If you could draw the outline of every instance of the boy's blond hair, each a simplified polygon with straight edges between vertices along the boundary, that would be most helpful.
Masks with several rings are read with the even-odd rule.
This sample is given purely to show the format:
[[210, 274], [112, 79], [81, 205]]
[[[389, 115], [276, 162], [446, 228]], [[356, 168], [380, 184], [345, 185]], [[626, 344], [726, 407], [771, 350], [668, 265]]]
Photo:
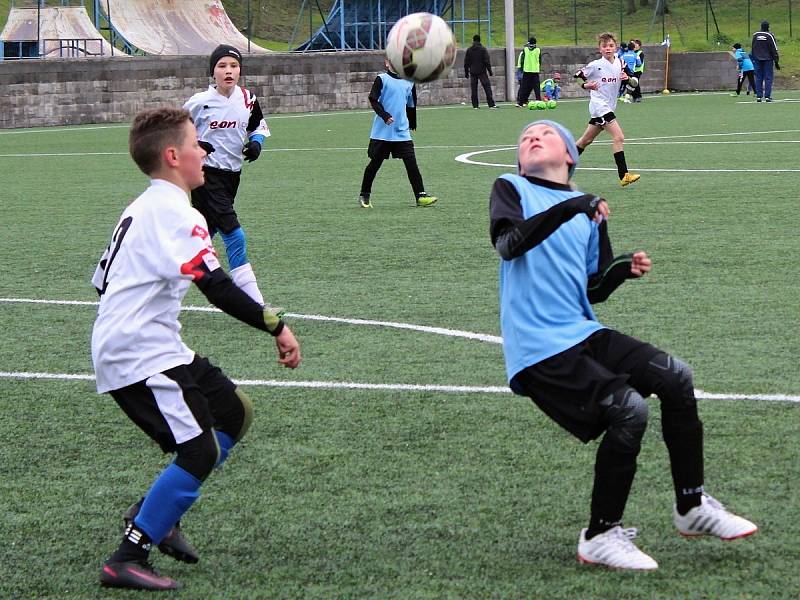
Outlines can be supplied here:
[[148, 109], [140, 111], [135, 117], [129, 133], [129, 151], [134, 161], [143, 173], [150, 175], [161, 167], [161, 155], [164, 149], [170, 146], [179, 146], [183, 143], [185, 134], [184, 123], [191, 120], [189, 112], [183, 109], [168, 107]]
[[599, 45], [609, 41], [613, 41], [616, 45], [617, 41], [615, 34], [607, 31], [599, 34], [597, 39]]

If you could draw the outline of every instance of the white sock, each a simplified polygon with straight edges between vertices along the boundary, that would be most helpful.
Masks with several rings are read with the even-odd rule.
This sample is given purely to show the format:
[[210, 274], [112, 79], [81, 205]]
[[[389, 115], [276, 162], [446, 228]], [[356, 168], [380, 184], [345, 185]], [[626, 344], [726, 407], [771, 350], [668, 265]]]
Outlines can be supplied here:
[[235, 284], [246, 293], [254, 300], [263, 306], [264, 304], [264, 299], [258, 287], [256, 278], [250, 263], [247, 263], [230, 271], [230, 275]]

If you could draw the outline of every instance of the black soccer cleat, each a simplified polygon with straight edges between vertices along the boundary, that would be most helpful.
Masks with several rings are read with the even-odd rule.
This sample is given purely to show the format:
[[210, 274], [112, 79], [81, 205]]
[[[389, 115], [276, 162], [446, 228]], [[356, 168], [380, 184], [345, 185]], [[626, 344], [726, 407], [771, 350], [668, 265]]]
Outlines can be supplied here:
[[[179, 524], [176, 524], [167, 534], [158, 546], [160, 552], [171, 557], [176, 560], [191, 564], [196, 564], [199, 560], [199, 554], [188, 541], [181, 532]], [[141, 505], [141, 500], [127, 509], [123, 516], [123, 518], [126, 528], [128, 523], [134, 520], [140, 509]]]
[[159, 591], [180, 590], [180, 583], [169, 577], [161, 575], [148, 561], [143, 561], [106, 562], [101, 570], [100, 581], [101, 585], [105, 587], [126, 588], [140, 590]]

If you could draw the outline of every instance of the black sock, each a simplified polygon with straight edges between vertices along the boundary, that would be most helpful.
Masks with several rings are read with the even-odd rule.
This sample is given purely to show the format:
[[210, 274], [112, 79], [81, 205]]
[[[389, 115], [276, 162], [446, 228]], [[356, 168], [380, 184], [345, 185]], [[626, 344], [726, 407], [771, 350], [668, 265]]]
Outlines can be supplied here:
[[583, 153], [585, 149], [584, 147], [576, 146], [578, 151], [579, 156]]
[[683, 517], [690, 510], [696, 506], [700, 506], [702, 502], [701, 498], [702, 498], [703, 487], [701, 486], [695, 488], [685, 488], [677, 490], [676, 499], [676, 508], [679, 514]]
[[589, 526], [585, 535], [585, 539], [588, 540], [611, 529], [616, 526], [620, 526], [622, 522], [616, 521], [610, 521], [599, 518], [592, 517], [590, 520]]
[[619, 178], [621, 180], [628, 171], [628, 170], [624, 154], [624, 151], [620, 151], [613, 154], [614, 158], [618, 170]]
[[146, 560], [148, 558], [152, 541], [146, 533], [137, 527], [133, 521], [126, 528], [123, 537], [123, 539], [118, 548], [107, 562], [125, 562]]

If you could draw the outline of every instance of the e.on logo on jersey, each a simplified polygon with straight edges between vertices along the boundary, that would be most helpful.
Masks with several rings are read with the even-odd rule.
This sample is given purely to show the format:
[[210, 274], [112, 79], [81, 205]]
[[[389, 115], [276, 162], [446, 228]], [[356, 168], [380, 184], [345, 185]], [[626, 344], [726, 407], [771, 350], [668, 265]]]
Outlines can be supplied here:
[[602, 83], [615, 83], [617, 82], [617, 78], [615, 77], [604, 77], [601, 79]]
[[224, 121], [226, 120], [218, 121], [215, 120], [210, 123], [209, 127], [212, 129], [220, 129], [237, 128], [237, 121]]

